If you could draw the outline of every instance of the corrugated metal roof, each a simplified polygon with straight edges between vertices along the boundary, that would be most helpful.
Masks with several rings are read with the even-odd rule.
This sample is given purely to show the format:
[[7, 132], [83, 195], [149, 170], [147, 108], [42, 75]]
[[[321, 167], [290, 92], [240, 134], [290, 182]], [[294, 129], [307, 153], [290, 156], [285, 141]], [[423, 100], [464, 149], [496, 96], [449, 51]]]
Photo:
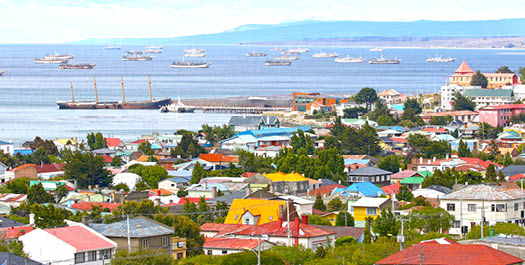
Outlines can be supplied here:
[[[130, 237], [135, 238], [140, 238], [158, 236], [174, 234], [174, 229], [167, 226], [159, 223], [151, 219], [141, 216], [130, 219]], [[89, 224], [89, 227], [103, 235], [107, 237], [127, 237], [127, 220], [121, 221], [109, 224], [94, 224], [96, 223]]]
[[464, 93], [464, 96], [471, 97], [477, 97], [481, 96], [488, 97], [509, 97], [513, 96], [513, 90], [509, 89], [466, 89]]
[[521, 193], [519, 189], [506, 189], [504, 188], [485, 185], [472, 185], [466, 187], [462, 189], [446, 195], [440, 199], [447, 200], [458, 200], [462, 198], [464, 200], [485, 200], [489, 201], [506, 200], [513, 200], [521, 198]]

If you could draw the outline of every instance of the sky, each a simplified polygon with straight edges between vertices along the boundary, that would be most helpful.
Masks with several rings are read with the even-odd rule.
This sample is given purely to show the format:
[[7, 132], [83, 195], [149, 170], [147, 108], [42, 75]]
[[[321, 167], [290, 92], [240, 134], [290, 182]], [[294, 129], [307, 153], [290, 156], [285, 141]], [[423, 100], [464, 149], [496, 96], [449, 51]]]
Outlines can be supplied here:
[[0, 0], [0, 43], [59, 43], [90, 38], [173, 37], [222, 32], [246, 24], [273, 24], [310, 19], [323, 20], [407, 21], [423, 19], [432, 20], [480, 20], [525, 17], [525, 0], [506, 0], [503, 6], [500, 1], [490, 0], [307, 0], [122, 0]]

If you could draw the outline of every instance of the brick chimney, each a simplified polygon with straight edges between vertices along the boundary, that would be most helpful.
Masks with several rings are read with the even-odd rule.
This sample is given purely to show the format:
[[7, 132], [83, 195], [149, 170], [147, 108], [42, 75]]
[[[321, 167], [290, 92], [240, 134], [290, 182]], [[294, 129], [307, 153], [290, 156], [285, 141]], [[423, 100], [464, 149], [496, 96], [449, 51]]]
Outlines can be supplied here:
[[303, 215], [305, 216], [301, 216], [302, 220], [302, 224], [308, 224], [308, 215]]
[[279, 227], [282, 227], [283, 221], [282, 217], [278, 217], [278, 221]]

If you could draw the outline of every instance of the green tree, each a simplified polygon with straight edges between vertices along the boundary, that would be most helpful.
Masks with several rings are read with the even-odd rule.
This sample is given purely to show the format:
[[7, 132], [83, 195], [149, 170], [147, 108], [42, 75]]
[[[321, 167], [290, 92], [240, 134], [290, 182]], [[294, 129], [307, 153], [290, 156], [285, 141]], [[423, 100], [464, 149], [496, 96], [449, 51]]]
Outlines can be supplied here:
[[[19, 256], [28, 258], [29, 256], [28, 254], [24, 252], [23, 248], [24, 246], [22, 241], [14, 240], [16, 241], [6, 242], [4, 241], [0, 242], [0, 252], [8, 252]], [[13, 264], [11, 263], [5, 263], [8, 264]]]
[[452, 120], [453, 122], [453, 117], [449, 115], [447, 116], [433, 116], [431, 119], [430, 124], [433, 125], [440, 125], [444, 126], [449, 124]]
[[474, 111], [476, 104], [471, 99], [467, 97], [462, 95], [461, 93], [457, 92], [455, 95], [455, 99], [453, 103], [453, 107], [455, 111], [467, 110]]
[[308, 224], [313, 225], [324, 225], [331, 226], [331, 224], [329, 220], [318, 215], [314, 214], [308, 216]]
[[138, 147], [138, 150], [142, 152], [145, 155], [153, 155], [154, 153], [152, 149], [152, 146], [150, 142], [149, 141], [145, 141], [141, 143], [140, 143]]
[[90, 149], [90, 150], [94, 150], [96, 149], [95, 146], [95, 134], [93, 133], [88, 133], [87, 138], [86, 136], [87, 140], [87, 144]]
[[377, 155], [382, 152], [382, 150], [379, 144], [380, 140], [377, 135], [375, 128], [366, 123], [358, 129], [357, 134], [358, 139], [356, 139], [357, 146], [356, 150], [358, 154], [367, 154], [373, 156]]
[[5, 184], [6, 190], [7, 188], [6, 193], [25, 194], [27, 194], [29, 188], [30, 180], [26, 178], [14, 178], [16, 179], [10, 181]]
[[503, 172], [501, 171], [499, 171], [497, 175], [498, 181], [501, 182], [505, 182], [506, 180], [506, 178]]
[[142, 179], [146, 182], [149, 187], [153, 188], [157, 188], [158, 186], [158, 182], [167, 178], [168, 174], [167, 170], [163, 167], [159, 165], [151, 166], [144, 166], [139, 164], [135, 164], [128, 168], [128, 172], [133, 173], [140, 175]]
[[193, 250], [188, 252], [188, 256], [193, 256], [203, 253], [200, 249], [204, 243], [204, 236], [200, 234], [200, 226], [185, 215], [173, 215], [155, 215], [155, 220], [174, 228], [174, 236], [182, 237], [187, 239], [187, 248]]
[[378, 168], [389, 171], [395, 173], [399, 172], [400, 167], [402, 162], [400, 157], [395, 155], [388, 155], [390, 156], [386, 156], [382, 157], [378, 165]]
[[[510, 235], [521, 235], [525, 234], [525, 229], [517, 224], [509, 223], [497, 223], [493, 226], [484, 225], [484, 237], [489, 237], [491, 227], [492, 229], [493, 227], [495, 235], [499, 234]], [[477, 226], [472, 227], [470, 231], [467, 234], [467, 239], [479, 239], [481, 236], [481, 229], [480, 225], [475, 225]]]
[[496, 73], [515, 73], [507, 66], [500, 66], [496, 71]]
[[414, 199], [414, 195], [412, 193], [408, 188], [407, 186], [403, 185], [401, 185], [399, 189], [399, 193], [397, 195], [397, 199], [401, 201], [404, 201], [409, 202], [413, 200]]
[[55, 191], [55, 201], [57, 204], [60, 203], [61, 200], [68, 195], [69, 191], [67, 188], [65, 183], [60, 183], [62, 184], [57, 184], [57, 187]]
[[524, 84], [525, 84], [525, 67], [519, 67], [518, 72], [520, 76], [521, 83]]
[[496, 177], [497, 177], [494, 165], [492, 164], [490, 164], [487, 169], [486, 172], [485, 176], [487, 181], [490, 182], [496, 182]]
[[370, 244], [372, 241], [371, 227], [372, 217], [368, 216], [370, 217], [366, 217], [365, 220], [366, 221], [363, 234], [363, 243], [366, 244]]
[[390, 118], [390, 110], [389, 110], [387, 105], [382, 102], [384, 101], [380, 100], [377, 100], [375, 107], [373, 111], [369, 112], [367, 117], [371, 120], [379, 122], [379, 117], [384, 116]]
[[378, 97], [376, 92], [374, 88], [364, 87], [366, 88], [362, 88], [355, 96], [355, 99], [356, 103], [360, 104], [365, 103], [366, 105], [366, 109], [370, 111], [370, 106], [377, 101]]
[[485, 122], [482, 122], [478, 128], [477, 137], [483, 139], [481, 140], [493, 139], [497, 138], [499, 133], [500, 133], [504, 130], [503, 129], [502, 127], [494, 127], [489, 124]]
[[408, 227], [411, 229], [415, 229], [419, 232], [427, 233], [432, 232], [441, 232], [448, 231], [452, 226], [455, 220], [454, 216], [450, 214], [445, 210], [441, 208], [435, 208], [430, 206], [426, 206], [420, 210], [416, 210], [412, 211], [409, 220]]
[[327, 205], [327, 209], [329, 212], [340, 211], [343, 207], [343, 203], [339, 198], [335, 198], [331, 200], [330, 200], [328, 204]]
[[66, 224], [64, 220], [72, 216], [71, 212], [67, 210], [55, 207], [51, 204], [45, 205], [38, 204], [36, 203], [32, 204], [28, 203], [23, 204], [16, 208], [13, 208], [11, 212], [14, 215], [25, 217], [29, 216], [32, 212], [35, 216], [35, 224], [37, 227], [42, 229], [56, 227], [65, 226]]
[[316, 199], [314, 203], [313, 208], [318, 210], [325, 211], [326, 209], [326, 207], [320, 195], [318, 194], [316, 197]]
[[347, 118], [356, 119], [360, 117], [361, 117], [367, 113], [368, 113], [368, 109], [361, 107], [355, 107], [353, 108], [348, 108], [343, 110], [344, 114], [344, 118]]
[[101, 186], [106, 187], [111, 183], [111, 177], [108, 171], [104, 168], [105, 164], [102, 156], [97, 156], [90, 152], [83, 153], [79, 151], [75, 151], [72, 155], [66, 158], [66, 164], [64, 167], [64, 176], [69, 179], [73, 179], [77, 181], [78, 187], [82, 189], [86, 188], [90, 185], [97, 185]]
[[299, 129], [297, 133], [294, 134], [291, 138], [291, 145], [294, 153], [297, 153], [300, 148], [304, 148], [306, 151], [307, 155], [313, 155], [315, 150], [315, 148], [313, 140], [301, 130]]
[[192, 174], [192, 177], [190, 181], [191, 184], [198, 184], [201, 179], [206, 177], [206, 173], [203, 166], [199, 163], [197, 162], [194, 167]]
[[193, 138], [193, 134], [189, 132], [184, 132], [180, 142], [177, 146], [177, 147], [171, 150], [171, 157], [192, 158], [199, 156], [202, 153], [206, 153], [206, 150], [199, 144], [197, 140]]
[[382, 115], [380, 116], [379, 116], [377, 121], [379, 126], [393, 126], [394, 124], [394, 122], [390, 116], [386, 115]]
[[422, 108], [420, 104], [418, 102], [416, 98], [412, 98], [405, 101], [404, 106], [404, 111], [406, 111], [410, 109], [412, 109], [414, 114], [418, 114], [422, 113]]
[[117, 191], [124, 190], [124, 192], [129, 192], [130, 190], [128, 186], [124, 183], [120, 183], [116, 185], [112, 188]]
[[138, 249], [129, 253], [125, 247], [119, 250], [111, 260], [111, 265], [139, 265], [137, 264], [146, 265], [170, 265], [174, 264], [174, 260], [169, 254], [168, 252], [159, 249], [141, 248]]
[[471, 86], [479, 86], [483, 88], [487, 88], [488, 82], [487, 78], [478, 70], [474, 76], [472, 78], [471, 82]]
[[372, 223], [373, 231], [381, 236], [397, 236], [399, 229], [399, 225], [390, 209], [384, 209], [383, 211], [382, 209], [380, 216]]
[[511, 155], [510, 157], [510, 153], [506, 153], [504, 157], [504, 160], [503, 165], [506, 167], [513, 164], [513, 161]]
[[459, 143], [458, 152], [458, 156], [461, 157], [471, 157], [472, 155], [472, 154], [467, 144], [468, 143], [463, 142], [462, 138]]
[[44, 188], [41, 183], [39, 183], [30, 187], [27, 193], [27, 198], [28, 202], [32, 204], [35, 203], [39, 204], [48, 203], [53, 203], [54, 201], [53, 195], [50, 194], [44, 190]]
[[121, 160], [120, 156], [114, 156], [112, 159], [111, 166], [115, 167], [119, 167], [122, 166], [122, 158]]
[[[340, 211], [336, 217], [336, 226], [348, 226], [353, 227], [354, 225], [354, 220], [353, 216], [349, 213], [345, 211]], [[346, 214], [346, 218], [345, 216]]]
[[107, 148], [108, 147], [106, 141], [106, 140], [102, 134], [103, 133], [97, 132], [95, 136], [95, 149]]

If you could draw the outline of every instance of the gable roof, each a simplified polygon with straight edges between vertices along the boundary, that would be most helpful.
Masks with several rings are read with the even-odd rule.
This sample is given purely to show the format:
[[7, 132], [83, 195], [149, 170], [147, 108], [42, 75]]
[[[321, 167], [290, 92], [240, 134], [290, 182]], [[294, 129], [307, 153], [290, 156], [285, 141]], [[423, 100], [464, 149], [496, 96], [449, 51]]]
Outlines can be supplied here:
[[343, 190], [344, 191], [358, 192], [362, 194], [363, 196], [368, 197], [376, 197], [385, 194], [383, 190], [374, 184], [370, 182], [356, 182], [358, 183], [354, 183]]
[[509, 177], [515, 175], [525, 172], [525, 165], [511, 165], [506, 167], [501, 170], [505, 176]]
[[271, 200], [249, 199], [234, 199], [229, 210], [224, 222], [226, 224], [241, 224], [243, 220], [242, 221], [242, 216], [248, 211], [254, 216], [259, 216], [257, 223], [259, 225], [278, 220], [280, 216], [280, 208], [284, 209], [286, 206], [286, 201], [280, 200]]
[[399, 192], [400, 187], [400, 183], [398, 181], [397, 183], [390, 185], [381, 187], [381, 188], [385, 194], [389, 195], [396, 194]]
[[340, 184], [331, 184], [329, 185], [321, 186], [320, 188], [313, 190], [309, 191], [309, 195], [313, 196], [322, 195], [320, 196], [331, 194], [334, 189], [339, 188], [343, 189], [346, 187]]
[[447, 199], [454, 200], [458, 200], [462, 198], [464, 200], [483, 200], [487, 201], [492, 200], [513, 200], [521, 198], [521, 194], [520, 190], [512, 189], [508, 189], [486, 185], [470, 185], [462, 189], [454, 192], [453, 192], [442, 197], [443, 200]]
[[18, 265], [22, 264], [27, 265], [45, 265], [42, 263], [38, 262], [31, 259], [22, 257], [8, 252], [0, 252], [0, 261], [3, 261], [2, 265]]
[[64, 167], [65, 163], [59, 163], [57, 164], [44, 164], [36, 165], [37, 173], [48, 173], [53, 172], [64, 171]]
[[112, 244], [107, 240], [94, 233], [88, 229], [80, 225], [75, 226], [62, 227], [45, 229], [44, 231], [52, 235], [66, 243], [74, 248], [79, 252], [101, 249], [113, 248], [117, 245]]
[[253, 239], [231, 238], [223, 238], [205, 237], [205, 241], [202, 248], [210, 249], [208, 248], [217, 249], [228, 249], [243, 250], [247, 248], [252, 250], [256, 248], [259, 244], [259, 239]]
[[[272, 222], [260, 225], [250, 225], [246, 228], [239, 231], [235, 232], [235, 234], [244, 235], [259, 235], [268, 234], [269, 236], [282, 237], [288, 237], [287, 226], [284, 222], [281, 226], [279, 221]], [[310, 225], [292, 221], [290, 224], [290, 230], [293, 237], [305, 238], [314, 237], [321, 237], [330, 235], [336, 233], [327, 230]], [[299, 234], [295, 233], [297, 225], [298, 226]]]
[[13, 144], [5, 141], [0, 140], [0, 145], [11, 145]]
[[72, 205], [71, 208], [86, 211], [90, 211], [93, 207], [94, 206], [101, 206], [103, 210], [104, 209], [108, 209], [111, 211], [118, 209], [118, 207], [120, 204], [121, 203], [97, 202], [79, 202]]
[[348, 173], [349, 176], [369, 176], [384, 175], [388, 175], [392, 174], [392, 172], [381, 169], [374, 167], [370, 166], [368, 167], [360, 168], [355, 170]]
[[5, 227], [0, 229], [0, 240], [12, 239], [17, 238], [21, 236], [34, 230], [34, 228], [30, 226], [24, 225], [23, 226]]
[[256, 126], [260, 125], [263, 121], [262, 120], [262, 116], [246, 115], [242, 115], [244, 116], [231, 116], [230, 120], [227, 125], [234, 126]]
[[237, 163], [238, 161], [238, 156], [229, 156], [219, 153], [215, 153], [217, 154], [201, 154], [199, 155], [199, 159], [209, 162], [220, 163], [230, 163], [228, 162]]
[[479, 96], [486, 97], [510, 97], [514, 95], [512, 89], [466, 89], [464, 93], [464, 96], [471, 97], [481, 97]]
[[276, 173], [264, 174], [265, 177], [269, 179], [273, 182], [287, 181], [290, 182], [304, 181], [308, 181], [309, 180], [302, 175], [298, 173], [294, 172], [287, 174], [286, 174], [282, 172], [278, 172]]
[[455, 74], [475, 74], [475, 73], [472, 69], [467, 63], [464, 59], [463, 61], [460, 65], [455, 71]]
[[380, 207], [390, 199], [386, 198], [377, 198], [367, 197], [363, 197], [361, 198], [352, 205], [355, 207]]
[[118, 147], [122, 145], [123, 144], [122, 140], [121, 140], [118, 138], [112, 138], [106, 137], [105, 139], [108, 146], [109, 147]]
[[[139, 216], [129, 220], [130, 228], [130, 237], [135, 238], [153, 237], [155, 236], [170, 235], [174, 233], [174, 229], [170, 227], [143, 216]], [[89, 227], [105, 236], [110, 237], [127, 237], [127, 224], [126, 220], [121, 221], [109, 224], [90, 224]]]
[[414, 176], [415, 175], [420, 175], [417, 171], [409, 170], [405, 170], [398, 172], [391, 175], [391, 179], [403, 179]]
[[333, 226], [324, 225], [312, 225], [315, 227], [330, 231], [335, 233], [335, 237], [336, 239], [340, 237], [346, 236], [347, 237], [352, 237], [358, 240], [362, 237], [364, 232], [364, 228], [356, 227]]
[[422, 183], [425, 179], [424, 177], [418, 176], [412, 176], [401, 180], [400, 183], [401, 184], [422, 184]]

